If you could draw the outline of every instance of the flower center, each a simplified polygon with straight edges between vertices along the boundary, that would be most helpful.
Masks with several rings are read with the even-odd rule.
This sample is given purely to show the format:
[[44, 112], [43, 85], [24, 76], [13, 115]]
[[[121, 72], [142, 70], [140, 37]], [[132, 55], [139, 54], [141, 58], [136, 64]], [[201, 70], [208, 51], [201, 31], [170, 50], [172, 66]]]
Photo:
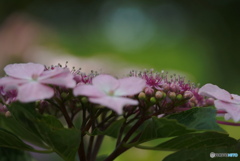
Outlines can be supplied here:
[[112, 90], [111, 89], [108, 93], [109, 96], [114, 96], [114, 91]]
[[38, 79], [38, 75], [37, 74], [33, 74], [32, 76], [32, 80], [36, 81]]

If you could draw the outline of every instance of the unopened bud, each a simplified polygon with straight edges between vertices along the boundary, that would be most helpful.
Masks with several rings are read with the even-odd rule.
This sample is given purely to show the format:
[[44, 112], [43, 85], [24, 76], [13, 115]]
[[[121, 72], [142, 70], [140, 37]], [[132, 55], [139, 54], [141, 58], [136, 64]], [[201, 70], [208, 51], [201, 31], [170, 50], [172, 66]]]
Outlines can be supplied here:
[[187, 103], [191, 106], [189, 107], [195, 107], [196, 104], [192, 102]]
[[146, 94], [144, 92], [140, 92], [138, 96], [139, 99], [141, 100], [145, 100], [146, 98]]
[[177, 100], [182, 100], [183, 97], [182, 94], [178, 94], [176, 97]]
[[198, 102], [196, 98], [194, 97], [193, 97], [188, 101], [194, 103], [195, 104], [199, 103]]
[[193, 93], [190, 91], [185, 91], [183, 96], [185, 100], [186, 99], [189, 99], [193, 97]]
[[171, 83], [170, 88], [170, 89], [172, 92], [176, 92], [177, 90], [177, 88], [175, 84], [173, 83]]
[[169, 87], [170, 89], [169, 84], [164, 84], [162, 85], [163, 91], [167, 92], [168, 90], [169, 92]]
[[6, 111], [5, 116], [6, 117], [10, 117], [11, 116], [11, 112], [10, 111]]
[[155, 94], [156, 99], [160, 99], [159, 100], [163, 98], [165, 98], [163, 97], [167, 95], [163, 92], [159, 91], [158, 90]]
[[87, 97], [83, 97], [82, 96], [81, 101], [83, 104], [88, 103], [88, 98]]
[[154, 104], [157, 102], [155, 97], [151, 97], [150, 100], [151, 103]]
[[65, 97], [66, 99], [69, 94], [64, 92], [63, 92], [61, 93], [61, 97], [65, 99]]
[[213, 98], [209, 98], [207, 99], [206, 100], [206, 105], [209, 106], [214, 104], [214, 99]]
[[170, 92], [169, 91], [168, 96], [170, 99], [175, 99], [176, 97], [176, 93], [174, 92]]
[[153, 95], [154, 91], [154, 89], [150, 87], [146, 87], [144, 91], [145, 91], [146, 95], [150, 95], [148, 96]]

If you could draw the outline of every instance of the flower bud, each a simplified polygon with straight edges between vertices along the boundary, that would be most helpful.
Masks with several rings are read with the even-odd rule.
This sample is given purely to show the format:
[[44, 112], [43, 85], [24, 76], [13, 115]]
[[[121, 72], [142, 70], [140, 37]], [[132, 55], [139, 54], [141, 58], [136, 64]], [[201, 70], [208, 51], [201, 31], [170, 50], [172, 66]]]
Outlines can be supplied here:
[[82, 103], [84, 104], [88, 103], [88, 98], [86, 97], [82, 97], [81, 100]]
[[146, 98], [146, 94], [144, 92], [140, 92], [138, 96], [139, 99], [141, 100], [145, 100]]
[[166, 93], [165, 93], [161, 91], [157, 91], [155, 94], [155, 98], [159, 100], [165, 98], [166, 97]]
[[6, 111], [5, 116], [6, 117], [10, 117], [11, 116], [11, 112], [10, 111]]
[[182, 100], [183, 97], [182, 94], [178, 94], [176, 97], [177, 100]]
[[169, 84], [166, 84], [166, 83], [162, 85], [163, 91], [165, 92], [169, 91], [169, 87], [170, 89]]
[[189, 99], [193, 97], [193, 93], [190, 91], [185, 91], [183, 97], [185, 99]]
[[150, 95], [148, 96], [153, 95], [154, 91], [154, 89], [150, 87], [146, 87], [144, 91], [145, 91], [146, 95]]
[[170, 99], [175, 99], [176, 97], [176, 93], [174, 92], [170, 92], [169, 91], [168, 96]]
[[214, 104], [214, 99], [213, 98], [209, 98], [207, 99], [206, 100], [206, 105], [209, 106]]
[[62, 92], [61, 95], [62, 98], [65, 99], [67, 98], [69, 94], [65, 92]]
[[151, 103], [154, 104], [157, 102], [155, 97], [151, 97], [150, 100]]
[[171, 83], [170, 88], [170, 89], [172, 92], [176, 92], [177, 90], [177, 86], [173, 83]]
[[199, 103], [198, 102], [198, 100], [194, 97], [193, 97], [188, 101], [195, 104]]

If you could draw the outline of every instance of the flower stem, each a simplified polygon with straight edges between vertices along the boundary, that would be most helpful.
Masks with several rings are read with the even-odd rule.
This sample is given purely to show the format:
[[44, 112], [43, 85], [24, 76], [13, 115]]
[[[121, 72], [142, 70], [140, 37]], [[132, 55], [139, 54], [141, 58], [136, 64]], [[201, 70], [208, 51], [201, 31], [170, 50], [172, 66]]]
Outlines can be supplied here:
[[221, 121], [217, 120], [217, 123], [225, 125], [238, 126], [240, 126], [240, 123], [236, 123], [230, 122]]
[[96, 139], [94, 148], [92, 154], [91, 161], [95, 161], [99, 150], [101, 146], [102, 142], [104, 138], [104, 135], [100, 135], [96, 137], [98, 138]]

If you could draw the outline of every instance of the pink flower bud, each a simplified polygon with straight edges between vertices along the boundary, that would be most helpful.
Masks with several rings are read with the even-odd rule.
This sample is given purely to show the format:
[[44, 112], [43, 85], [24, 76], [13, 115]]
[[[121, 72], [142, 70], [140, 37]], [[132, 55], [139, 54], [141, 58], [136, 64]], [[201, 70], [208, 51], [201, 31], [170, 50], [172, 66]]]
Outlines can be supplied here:
[[165, 92], [169, 91], [169, 87], [170, 89], [169, 84], [163, 84], [162, 87], [164, 92]]
[[160, 99], [158, 100], [165, 98], [166, 97], [166, 93], [165, 93], [161, 91], [157, 91], [155, 94], [156, 99]]
[[176, 97], [176, 93], [174, 92], [170, 92], [169, 91], [168, 96], [170, 99], [175, 99]]
[[183, 96], [185, 99], [189, 99], [193, 97], [193, 93], [190, 91], [185, 91]]
[[138, 96], [139, 99], [141, 100], [145, 100], [146, 98], [146, 94], [144, 92], [140, 92]]
[[150, 95], [148, 96], [153, 95], [154, 91], [154, 89], [150, 87], [146, 87], [144, 91], [145, 91], [146, 95]]

